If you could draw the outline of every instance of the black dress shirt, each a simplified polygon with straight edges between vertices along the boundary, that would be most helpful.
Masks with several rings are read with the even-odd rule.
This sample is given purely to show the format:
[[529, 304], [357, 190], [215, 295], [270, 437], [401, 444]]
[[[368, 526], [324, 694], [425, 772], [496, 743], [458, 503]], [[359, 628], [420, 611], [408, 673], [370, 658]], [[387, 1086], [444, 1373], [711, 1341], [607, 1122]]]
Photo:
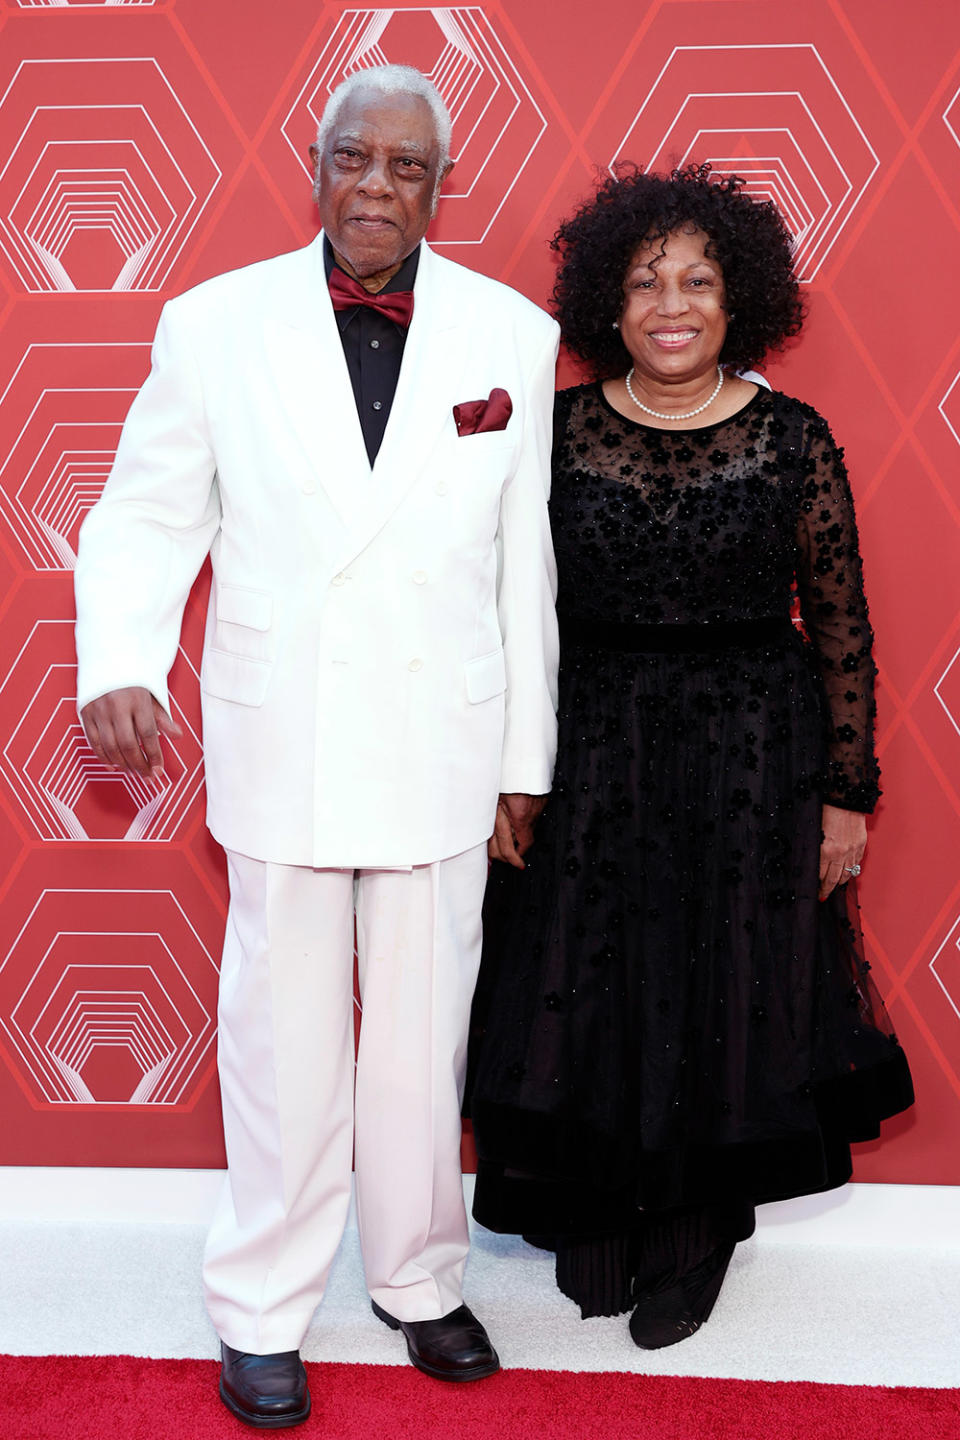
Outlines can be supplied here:
[[[365, 305], [359, 305], [335, 313], [369, 460], [372, 466], [381, 445], [396, 391], [407, 334], [407, 329]], [[413, 289], [420, 253], [419, 244], [378, 294]], [[327, 280], [336, 264], [332, 248], [325, 236], [324, 241], [324, 261]]]

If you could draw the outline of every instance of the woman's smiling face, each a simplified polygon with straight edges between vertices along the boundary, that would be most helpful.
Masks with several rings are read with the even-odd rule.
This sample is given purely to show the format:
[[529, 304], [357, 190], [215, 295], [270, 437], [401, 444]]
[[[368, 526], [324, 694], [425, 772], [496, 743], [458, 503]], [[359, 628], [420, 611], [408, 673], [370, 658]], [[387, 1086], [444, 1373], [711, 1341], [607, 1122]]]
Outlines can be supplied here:
[[633, 256], [624, 278], [624, 301], [620, 319], [621, 334], [638, 376], [653, 383], [690, 380], [715, 371], [729, 324], [723, 275], [718, 262], [707, 254], [711, 242], [706, 233], [690, 225], [674, 231], [661, 240], [642, 244]]

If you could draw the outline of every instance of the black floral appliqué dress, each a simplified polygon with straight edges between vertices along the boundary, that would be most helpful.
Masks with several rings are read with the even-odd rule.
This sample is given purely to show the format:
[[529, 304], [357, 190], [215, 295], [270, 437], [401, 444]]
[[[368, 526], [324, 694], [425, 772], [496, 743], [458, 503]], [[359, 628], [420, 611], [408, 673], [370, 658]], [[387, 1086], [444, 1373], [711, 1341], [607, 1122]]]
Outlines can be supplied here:
[[[475, 1007], [469, 1100], [480, 1158], [474, 1214], [491, 1229], [547, 1234], [620, 1232], [644, 1212], [741, 1200], [751, 1204], [830, 1188], [850, 1178], [850, 1141], [876, 1137], [880, 1121], [912, 1102], [909, 1072], [862, 957], [854, 882], [817, 901], [822, 803], [871, 812], [880, 792], [872, 744], [874, 667], [854, 515], [841, 452], [820, 415], [799, 401], [761, 390], [733, 418], [692, 431], [663, 431], [621, 418], [594, 383], [558, 394], [551, 510], [560, 579], [561, 663], [556, 782], [524, 872], [494, 864], [484, 907], [484, 955]], [[796, 593], [803, 629], [790, 621]]]

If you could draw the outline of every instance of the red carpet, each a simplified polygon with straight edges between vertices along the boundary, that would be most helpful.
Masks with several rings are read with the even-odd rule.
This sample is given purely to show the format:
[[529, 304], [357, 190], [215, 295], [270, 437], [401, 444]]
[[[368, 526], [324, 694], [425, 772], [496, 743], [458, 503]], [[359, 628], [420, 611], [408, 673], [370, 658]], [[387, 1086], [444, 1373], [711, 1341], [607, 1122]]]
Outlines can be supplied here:
[[[808, 1383], [781, 1383], [588, 1373], [513, 1370], [464, 1387], [429, 1380], [408, 1366], [308, 1365], [315, 1407], [309, 1421], [291, 1434], [328, 1440], [595, 1440], [869, 1440], [957, 1440], [960, 1435], [960, 1390], [855, 1387]], [[233, 1419], [216, 1398], [217, 1365], [208, 1361], [141, 1360], [133, 1358], [16, 1357], [0, 1356], [0, 1437], [4, 1440], [236, 1440], [257, 1433]]]

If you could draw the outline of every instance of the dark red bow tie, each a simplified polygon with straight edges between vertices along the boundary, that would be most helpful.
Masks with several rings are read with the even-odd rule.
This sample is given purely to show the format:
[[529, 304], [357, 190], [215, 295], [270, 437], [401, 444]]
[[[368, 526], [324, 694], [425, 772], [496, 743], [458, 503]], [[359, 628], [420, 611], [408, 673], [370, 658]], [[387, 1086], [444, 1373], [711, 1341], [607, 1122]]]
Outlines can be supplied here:
[[336, 266], [329, 276], [329, 289], [334, 310], [340, 311], [360, 305], [366, 306], [382, 314], [387, 318], [404, 327], [408, 327], [412, 317], [414, 302], [413, 290], [374, 294], [367, 291], [361, 283]]

